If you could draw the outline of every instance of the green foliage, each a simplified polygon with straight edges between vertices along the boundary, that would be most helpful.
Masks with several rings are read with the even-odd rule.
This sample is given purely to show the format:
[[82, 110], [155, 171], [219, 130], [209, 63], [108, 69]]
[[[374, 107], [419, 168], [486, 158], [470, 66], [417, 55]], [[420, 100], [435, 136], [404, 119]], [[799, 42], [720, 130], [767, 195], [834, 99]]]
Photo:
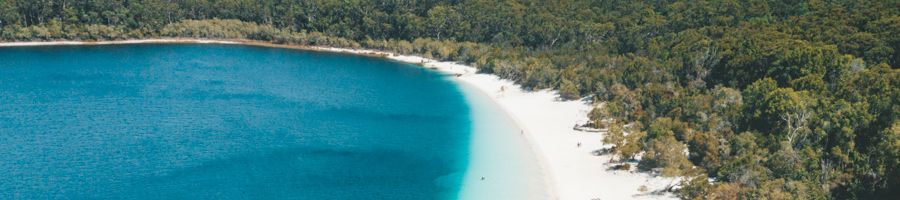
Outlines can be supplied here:
[[[627, 159], [645, 152], [639, 168], [662, 168], [666, 175], [679, 175], [695, 166], [717, 181], [710, 183], [698, 177], [685, 184], [683, 198], [732, 199], [783, 198], [798, 199], [872, 199], [897, 197], [900, 190], [898, 126], [900, 107], [900, 1], [853, 0], [849, 1], [620, 1], [588, 1], [480, 0], [458, 1], [213, 0], [205, 1], [120, 0], [64, 1], [0, 0], [0, 41], [95, 40], [166, 37], [210, 38], [265, 41], [279, 44], [335, 46], [353, 48], [363, 47], [470, 64], [482, 71], [513, 80], [529, 89], [557, 88], [562, 99], [583, 98], [605, 102], [605, 106], [590, 115], [596, 125], [615, 121], [605, 142], [616, 145], [620, 158]], [[650, 124], [646, 129], [637, 124]]]
[[560, 84], [559, 89], [559, 96], [565, 99], [577, 99], [581, 96], [579, 96], [580, 93], [576, 85], [571, 81], [567, 80], [563, 80]]
[[666, 176], [680, 176], [687, 175], [693, 166], [685, 154], [686, 152], [686, 145], [675, 139], [674, 136], [667, 135], [662, 137], [654, 138], [649, 141], [647, 150], [644, 155], [640, 163], [641, 167], [646, 168], [661, 168], [661, 175]]
[[624, 143], [620, 146], [618, 146], [618, 150], [619, 154], [622, 159], [632, 159], [638, 154], [642, 151], [643, 141], [646, 137], [647, 133], [643, 131], [641, 125], [638, 123], [630, 125], [628, 134], [624, 138]]
[[614, 123], [609, 126], [609, 129], [606, 134], [605, 133], [602, 142], [605, 144], [609, 144], [613, 145], [614, 153], [618, 154], [619, 148], [624, 145], [626, 141], [625, 138], [624, 126], [620, 123]]
[[604, 136], [602, 140], [604, 144], [613, 144], [613, 153], [619, 156], [620, 161], [626, 161], [634, 158], [637, 154], [641, 152], [643, 144], [642, 142], [645, 138], [647, 134], [641, 130], [641, 125], [638, 123], [625, 126], [620, 123], [614, 123], [609, 126], [609, 131]]

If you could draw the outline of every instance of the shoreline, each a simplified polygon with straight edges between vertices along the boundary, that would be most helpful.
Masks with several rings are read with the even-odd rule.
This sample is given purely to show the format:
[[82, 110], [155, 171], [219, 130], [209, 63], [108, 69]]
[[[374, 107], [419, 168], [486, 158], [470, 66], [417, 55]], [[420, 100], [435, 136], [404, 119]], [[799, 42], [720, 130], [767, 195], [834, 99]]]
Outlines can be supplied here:
[[[607, 162], [612, 158], [608, 155], [594, 156], [591, 152], [609, 146], [601, 144], [602, 134], [576, 131], [571, 128], [577, 123], [586, 121], [592, 106], [584, 101], [559, 101], [557, 93], [551, 90], [525, 91], [511, 81], [501, 79], [495, 75], [481, 74], [473, 67], [451, 62], [443, 62], [417, 56], [400, 55], [377, 50], [355, 49], [315, 46], [286, 45], [254, 40], [233, 40], [177, 38], [131, 40], [83, 42], [77, 41], [17, 42], [0, 42], [0, 47], [34, 46], [89, 45], [135, 44], [154, 43], [166, 44], [171, 43], [225, 44], [257, 46], [306, 50], [324, 52], [341, 53], [385, 58], [391, 60], [417, 65], [443, 73], [457, 76], [450, 79], [459, 84], [465, 84], [474, 88], [491, 99], [523, 132], [523, 136], [535, 156], [547, 186], [546, 191], [551, 199], [612, 199], [635, 198], [668, 199], [675, 198], [672, 194], [655, 195], [650, 193], [664, 188], [678, 179], [655, 177], [645, 173], [636, 173], [632, 171], [611, 171], [607, 169], [615, 164]], [[646, 186], [647, 191], [639, 191], [640, 186]]]

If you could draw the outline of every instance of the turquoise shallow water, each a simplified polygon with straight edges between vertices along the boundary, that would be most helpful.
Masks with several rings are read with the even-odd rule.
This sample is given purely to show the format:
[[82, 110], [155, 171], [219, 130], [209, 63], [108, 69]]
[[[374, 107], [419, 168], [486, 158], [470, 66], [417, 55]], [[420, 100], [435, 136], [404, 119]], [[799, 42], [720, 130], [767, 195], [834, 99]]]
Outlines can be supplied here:
[[445, 76], [417, 67], [376, 58], [234, 45], [166, 44], [35, 47], [0, 48], [0, 196], [4, 199], [363, 199], [453, 199], [458, 197], [469, 163], [472, 122], [469, 105], [460, 89]]

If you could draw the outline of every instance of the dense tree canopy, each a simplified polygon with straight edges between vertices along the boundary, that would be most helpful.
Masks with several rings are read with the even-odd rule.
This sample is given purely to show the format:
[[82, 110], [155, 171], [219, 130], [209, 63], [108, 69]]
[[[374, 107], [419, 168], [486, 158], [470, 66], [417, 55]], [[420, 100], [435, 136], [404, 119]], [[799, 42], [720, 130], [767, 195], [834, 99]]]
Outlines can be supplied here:
[[155, 37], [186, 37], [260, 40], [283, 44], [364, 47], [468, 63], [483, 71], [516, 81], [529, 89], [557, 88], [564, 99], [587, 98], [605, 105], [591, 115], [598, 126], [613, 126], [615, 131], [606, 142], [617, 145], [623, 161], [644, 151], [639, 169], [662, 169], [663, 174], [691, 176], [679, 194], [685, 198], [849, 198], [868, 199], [900, 196], [900, 32], [900, 0], [812, 0], [808, 1], [778, 0], [665, 1], [575, 0], [549, 1], [527, 0], [107, 0], [0, 0], [0, 40], [13, 41], [57, 40], [108, 40]]

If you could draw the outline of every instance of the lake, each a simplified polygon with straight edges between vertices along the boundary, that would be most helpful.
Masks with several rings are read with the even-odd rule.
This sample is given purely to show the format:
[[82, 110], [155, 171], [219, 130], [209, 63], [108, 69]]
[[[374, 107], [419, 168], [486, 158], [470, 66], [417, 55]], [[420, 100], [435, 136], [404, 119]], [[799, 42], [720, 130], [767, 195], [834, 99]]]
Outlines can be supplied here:
[[544, 199], [540, 171], [526, 142], [515, 137], [520, 130], [489, 98], [466, 86], [455, 83], [452, 77], [409, 64], [370, 57], [240, 45], [194, 44], [132, 44], [128, 45], [0, 47], [0, 196], [15, 199], [485, 199], [493, 198]]

